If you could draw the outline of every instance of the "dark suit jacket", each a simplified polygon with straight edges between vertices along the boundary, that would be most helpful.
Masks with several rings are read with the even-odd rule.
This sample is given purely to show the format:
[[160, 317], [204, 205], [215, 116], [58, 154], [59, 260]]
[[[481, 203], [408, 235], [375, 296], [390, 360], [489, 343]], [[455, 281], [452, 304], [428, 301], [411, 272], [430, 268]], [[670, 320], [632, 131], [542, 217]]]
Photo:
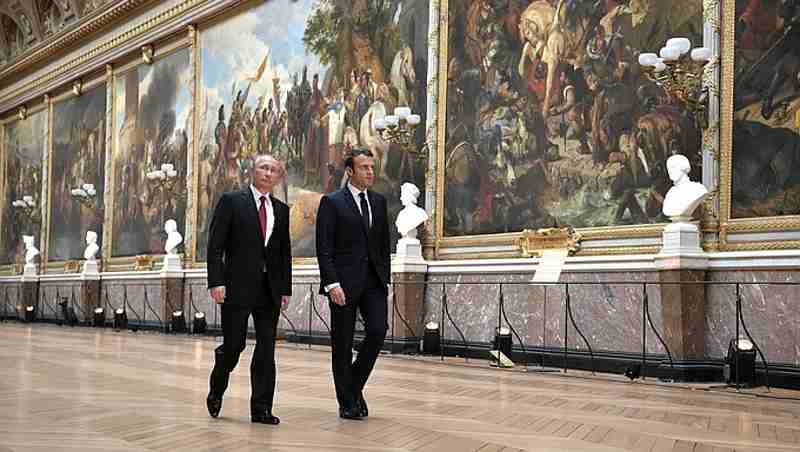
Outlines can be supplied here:
[[381, 194], [368, 190], [367, 194], [372, 212], [372, 227], [367, 230], [364, 226], [360, 212], [348, 186], [322, 197], [317, 215], [316, 236], [316, 248], [321, 277], [320, 294], [326, 294], [324, 287], [335, 282], [339, 282], [348, 298], [358, 298], [365, 288], [371, 264], [383, 284], [390, 284], [390, 240], [386, 199]]
[[261, 303], [257, 298], [262, 290], [263, 279], [262, 270], [265, 264], [274, 303], [280, 303], [281, 295], [291, 295], [291, 248], [289, 232], [289, 209], [287, 205], [270, 195], [275, 220], [272, 234], [266, 248], [258, 219], [258, 212], [250, 186], [243, 190], [223, 194], [216, 206], [210, 227], [207, 254], [208, 287], [226, 286], [226, 303], [244, 306], [253, 306]]

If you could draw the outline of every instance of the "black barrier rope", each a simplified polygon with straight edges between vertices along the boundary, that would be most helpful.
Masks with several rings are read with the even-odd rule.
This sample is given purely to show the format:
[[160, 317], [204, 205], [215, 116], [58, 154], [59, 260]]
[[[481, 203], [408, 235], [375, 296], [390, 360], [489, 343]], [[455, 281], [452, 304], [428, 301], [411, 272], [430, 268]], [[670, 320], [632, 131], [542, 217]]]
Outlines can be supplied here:
[[8, 291], [8, 287], [7, 284], [4, 288], [3, 309], [3, 316], [0, 320], [4, 321], [8, 319]]
[[[412, 337], [416, 334], [397, 307], [396, 298], [396, 284], [392, 282], [392, 292], [393, 314], [396, 313], [399, 317], [405, 328], [406, 328]], [[393, 339], [394, 337], [394, 330], [393, 332]], [[394, 325], [394, 319], [393, 322]]]
[[[566, 308], [568, 315], [570, 321], [574, 328], [583, 340], [589, 352], [590, 356], [590, 360], [593, 376], [595, 373], [595, 365], [593, 351], [587, 339], [578, 326], [573, 316], [571, 305], [571, 301], [569, 291], [569, 282], [565, 286], [565, 300]], [[565, 342], [565, 348], [566, 346], [566, 340]]]
[[674, 369], [674, 364], [672, 356], [668, 346], [659, 333], [653, 322], [649, 309], [649, 296], [647, 290], [647, 282], [642, 285], [644, 289], [643, 294], [643, 307], [646, 314], [647, 320], [649, 325], [661, 344], [664, 348], [667, 354], [670, 363], [670, 367]]
[[[321, 320], [327, 331], [329, 336], [331, 331], [329, 325], [319, 312], [314, 301], [314, 294], [313, 285], [309, 285], [310, 289], [309, 293], [311, 298], [311, 304], [314, 314]], [[309, 329], [311, 329], [311, 323], [309, 323]]]
[[74, 284], [70, 288], [70, 300], [69, 302], [74, 311], [77, 306], [77, 311], [80, 312], [80, 318], [83, 319], [83, 323], [86, 323], [87, 316], [85, 311], [81, 305], [81, 304], [76, 301], [75, 297]]
[[736, 380], [737, 390], [739, 387], [739, 383], [740, 373], [738, 368], [739, 362], [738, 356], [739, 348], [738, 340], [739, 336], [738, 326], [740, 321], [745, 333], [759, 355], [765, 367], [765, 385], [768, 391], [769, 387], [768, 381], [769, 379], [769, 368], [768, 363], [761, 349], [751, 335], [744, 319], [742, 309], [742, 303], [739, 282], [736, 285], [736, 299], [737, 319], [736, 338], [735, 349], [737, 353], [737, 359], [735, 360], [736, 368]]
[[[127, 286], [123, 286], [123, 304], [127, 313], [128, 308], [136, 317], [136, 330], [132, 326], [131, 329], [134, 333], [143, 326], [143, 321], [142, 317], [133, 307], [128, 301], [127, 290]], [[144, 314], [146, 317], [146, 310]]]
[[167, 327], [165, 323], [161, 318], [159, 314], [153, 309], [149, 302], [147, 287], [143, 287], [144, 291], [144, 301], [145, 307], [144, 306], [145, 317], [146, 320], [146, 313], [148, 309], [152, 312], [164, 331]]
[[[522, 356], [526, 358], [524, 364], [527, 368], [527, 352], [525, 347], [524, 342], [511, 323], [508, 319], [504, 304], [503, 284], [499, 284], [499, 299], [500, 311], [503, 318], [511, 331], [519, 342], [522, 350], [523, 355]], [[542, 360], [541, 355], [539, 355], [541, 360]], [[543, 361], [541, 361], [542, 365], [543, 367]]]
[[[447, 316], [448, 319], [453, 326], [461, 337], [464, 345], [464, 353], [465, 361], [469, 362], [469, 345], [462, 331], [461, 330], [452, 318], [449, 312], [447, 300], [446, 289], [445, 283], [442, 283], [443, 287], [443, 292], [442, 303], [444, 312]], [[443, 334], [441, 338], [444, 338]]]
[[48, 303], [46, 295], [46, 290], [41, 290], [40, 304], [41, 303], [43, 304], [53, 313], [55, 322], [59, 325], [61, 325], [61, 319], [59, 319], [59, 315], [52, 304]]

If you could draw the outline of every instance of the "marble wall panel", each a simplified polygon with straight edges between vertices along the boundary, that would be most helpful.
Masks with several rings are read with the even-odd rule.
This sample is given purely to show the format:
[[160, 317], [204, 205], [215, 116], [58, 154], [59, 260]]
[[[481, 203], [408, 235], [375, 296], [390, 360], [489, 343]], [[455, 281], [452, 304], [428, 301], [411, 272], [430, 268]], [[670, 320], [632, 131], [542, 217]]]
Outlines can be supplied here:
[[[735, 311], [736, 287], [738, 282], [740, 296], [742, 301], [742, 315], [745, 323], [754, 340], [770, 363], [800, 365], [800, 286], [786, 283], [800, 283], [800, 274], [795, 271], [740, 271], [736, 272], [714, 272], [709, 274], [709, 279], [720, 283], [707, 288], [706, 336], [706, 353], [709, 357], [720, 359], [725, 357], [729, 342], [735, 337], [736, 319]], [[746, 336], [740, 323], [740, 337]]]
[[119, 307], [126, 306], [129, 325], [159, 325], [168, 323], [170, 319], [161, 318], [163, 313], [161, 279], [155, 279], [134, 282], [126, 281], [104, 281], [101, 288], [101, 301], [107, 308], [107, 316], [109, 320], [113, 320], [113, 310]]

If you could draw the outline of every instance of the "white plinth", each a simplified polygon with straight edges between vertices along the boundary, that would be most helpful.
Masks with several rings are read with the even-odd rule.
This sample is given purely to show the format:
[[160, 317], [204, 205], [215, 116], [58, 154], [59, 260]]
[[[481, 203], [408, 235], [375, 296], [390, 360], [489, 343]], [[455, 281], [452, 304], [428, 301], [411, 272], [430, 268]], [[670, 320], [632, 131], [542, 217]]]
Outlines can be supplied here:
[[23, 271], [23, 276], [36, 276], [37, 274], [37, 269], [36, 264], [30, 263], [29, 264], [25, 264]]
[[422, 258], [422, 251], [421, 244], [419, 240], [414, 238], [402, 238], [398, 240], [396, 250], [396, 255], [398, 256], [417, 257]]
[[99, 266], [97, 260], [85, 260], [82, 271], [83, 275], [90, 275], [94, 276], [99, 274]]
[[662, 248], [655, 259], [656, 267], [660, 269], [705, 269], [708, 265], [708, 257], [700, 246], [700, 234], [697, 225], [683, 221], [680, 221], [671, 223], [665, 227], [662, 236]]
[[700, 238], [699, 231], [696, 225], [686, 222], [674, 222], [666, 226], [663, 232], [662, 239], [662, 248], [660, 254], [692, 254], [703, 253], [700, 244]]
[[427, 272], [428, 264], [422, 256], [421, 244], [419, 240], [414, 238], [401, 238], [397, 243], [396, 252], [391, 263], [392, 273], [423, 273]]
[[182, 271], [182, 260], [180, 255], [166, 254], [164, 258], [162, 269], [162, 272], [177, 271]]

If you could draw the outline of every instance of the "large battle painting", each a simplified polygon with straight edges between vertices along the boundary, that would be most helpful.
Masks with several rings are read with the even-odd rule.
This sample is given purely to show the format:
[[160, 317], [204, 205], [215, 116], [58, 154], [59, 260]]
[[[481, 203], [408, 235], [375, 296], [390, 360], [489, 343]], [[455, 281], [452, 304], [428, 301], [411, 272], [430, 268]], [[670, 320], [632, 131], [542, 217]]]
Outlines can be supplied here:
[[731, 218], [743, 218], [800, 214], [800, 71], [800, 0], [736, 0], [735, 31], [733, 150], [731, 193]]
[[290, 204], [293, 256], [308, 257], [315, 255], [314, 230], [316, 211], [321, 196], [345, 185], [344, 154], [354, 146], [370, 148], [376, 155], [378, 174], [375, 189], [385, 194], [390, 202], [390, 216], [400, 210], [399, 187], [406, 180], [424, 187], [424, 162], [408, 150], [383, 141], [372, 126], [375, 120], [393, 112], [396, 106], [407, 106], [423, 116], [413, 151], [423, 147], [426, 97], [428, 0], [390, 0], [378, 2], [348, 2], [324, 0], [275, 0], [241, 13], [202, 32], [202, 69], [200, 159], [197, 257], [205, 261], [209, 220], [220, 193], [249, 185], [249, 158], [257, 153], [269, 153], [285, 163], [288, 172], [284, 185], [275, 188], [274, 195]]
[[702, 2], [698, 0], [657, 1], [653, 0], [450, 0], [449, 5], [449, 45], [447, 71], [444, 232], [450, 236], [519, 231], [526, 228], [560, 225], [587, 227], [663, 222], [661, 211], [663, 197], [670, 185], [665, 168], [666, 158], [675, 153], [686, 154], [692, 163], [694, 179], [701, 173], [700, 136], [696, 121], [643, 75], [638, 65], [638, 53], [658, 51], [669, 37], [688, 36], [695, 46], [702, 46]]
[[186, 202], [187, 147], [192, 133], [191, 118], [192, 99], [190, 89], [192, 78], [188, 49], [183, 49], [156, 60], [152, 65], [143, 65], [117, 76], [114, 91], [115, 145], [113, 157], [114, 173], [114, 203], [112, 256], [127, 256], [164, 253], [164, 222], [174, 218], [179, 226], [179, 232], [184, 233]]
[[[105, 183], [106, 97], [106, 85], [102, 84], [76, 97], [55, 104], [53, 108], [53, 138], [52, 155], [50, 220], [48, 261], [62, 261], [81, 258], [85, 247], [84, 238], [88, 230], [97, 232], [98, 240], [102, 238], [104, 204], [103, 197]], [[73, 190], [81, 190], [81, 195], [85, 192], [86, 196], [73, 196]]]
[[[5, 189], [2, 198], [2, 231], [0, 231], [0, 264], [24, 263], [24, 247], [22, 235], [33, 235], [35, 245], [41, 252], [42, 248], [40, 221], [41, 215], [42, 160], [45, 144], [45, 124], [47, 112], [43, 110], [29, 116], [25, 119], [6, 124], [4, 138], [5, 165], [4, 184]], [[33, 207], [20, 208], [12, 206], [13, 201], [30, 201], [25, 205]]]

